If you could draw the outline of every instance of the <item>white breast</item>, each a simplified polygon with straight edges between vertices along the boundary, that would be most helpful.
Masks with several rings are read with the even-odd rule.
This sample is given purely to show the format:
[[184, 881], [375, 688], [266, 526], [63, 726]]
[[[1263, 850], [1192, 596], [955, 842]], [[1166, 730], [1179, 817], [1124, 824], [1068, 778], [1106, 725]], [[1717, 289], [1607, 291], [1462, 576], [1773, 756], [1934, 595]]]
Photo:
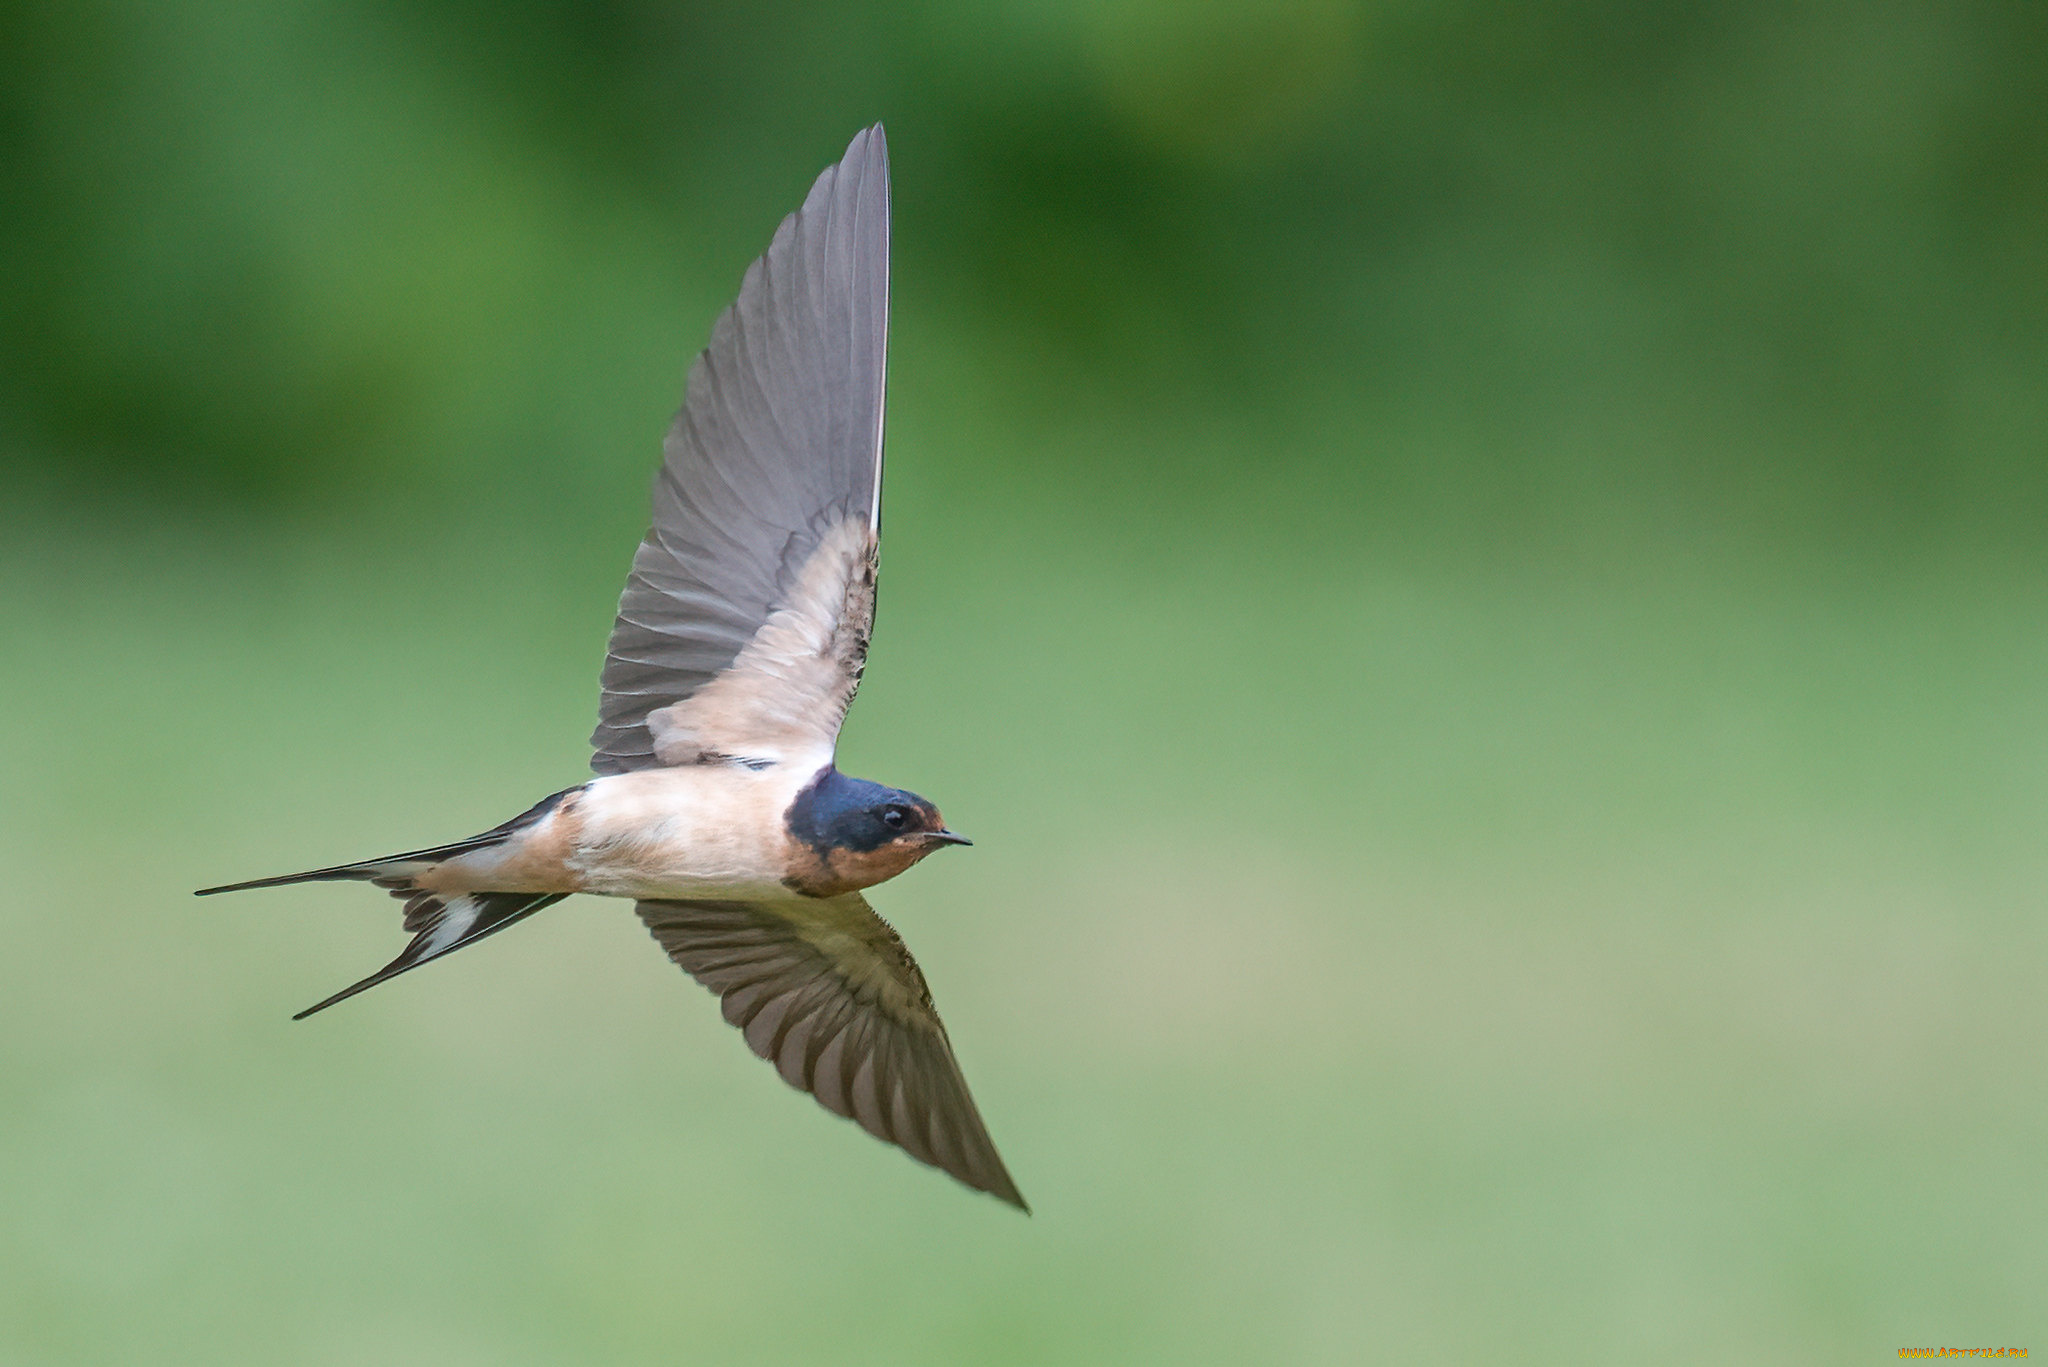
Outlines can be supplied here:
[[758, 772], [735, 766], [699, 765], [643, 770], [600, 778], [587, 785], [576, 808], [580, 826], [566, 860], [589, 892], [635, 898], [782, 898], [794, 895], [781, 881], [788, 870], [788, 839], [784, 815], [797, 792], [814, 777], [783, 764]]

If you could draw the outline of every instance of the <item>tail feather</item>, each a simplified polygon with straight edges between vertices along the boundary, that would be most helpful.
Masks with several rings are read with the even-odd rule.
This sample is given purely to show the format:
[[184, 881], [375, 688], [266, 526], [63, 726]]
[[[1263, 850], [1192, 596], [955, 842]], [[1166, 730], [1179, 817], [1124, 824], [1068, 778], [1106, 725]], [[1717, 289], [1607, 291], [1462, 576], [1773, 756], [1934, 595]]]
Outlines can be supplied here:
[[562, 900], [568, 894], [482, 893], [443, 895], [421, 893], [412, 896], [406, 906], [405, 928], [418, 931], [403, 953], [379, 971], [293, 1016], [300, 1020], [399, 975], [492, 934]]
[[580, 790], [571, 788], [551, 795], [525, 812], [486, 832], [449, 844], [362, 861], [201, 889], [195, 894], [201, 896], [318, 881], [372, 881], [388, 886], [401, 885], [409, 876], [457, 855], [501, 844], [521, 830], [538, 822], [569, 794]]
[[499, 842], [473, 840], [428, 850], [414, 851], [372, 860], [200, 889], [194, 895], [203, 896], [320, 881], [358, 881], [403, 880], [410, 874], [422, 871], [445, 859]]

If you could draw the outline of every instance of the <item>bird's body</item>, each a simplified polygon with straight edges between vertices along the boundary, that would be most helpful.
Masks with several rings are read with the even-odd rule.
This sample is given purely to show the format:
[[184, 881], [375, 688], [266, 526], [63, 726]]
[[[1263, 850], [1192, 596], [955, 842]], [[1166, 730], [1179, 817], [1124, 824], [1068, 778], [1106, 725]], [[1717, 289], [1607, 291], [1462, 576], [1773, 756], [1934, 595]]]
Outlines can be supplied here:
[[773, 768], [759, 773], [739, 766], [716, 765], [680, 770], [648, 770], [596, 779], [550, 819], [560, 829], [560, 871], [582, 891], [620, 897], [781, 899], [795, 895], [785, 881], [795, 861], [784, 817], [808, 777]]
[[414, 888], [440, 893], [496, 891], [585, 893], [628, 898], [783, 898], [796, 895], [783, 881], [794, 860], [781, 817], [796, 795], [791, 776], [716, 765], [682, 770], [649, 770], [601, 778], [563, 795], [547, 812], [500, 844], [458, 853], [410, 877]]
[[495, 844], [462, 850], [403, 873], [406, 890], [446, 894], [477, 892], [587, 893], [632, 899], [701, 898], [775, 901], [827, 897], [872, 886], [898, 874], [944, 843], [966, 843], [948, 832], [929, 842], [908, 842], [868, 851], [805, 839], [791, 824], [791, 812], [804, 813], [806, 793], [844, 779], [832, 768], [801, 775], [777, 766], [758, 771], [739, 764], [639, 771], [600, 778], [551, 798], [548, 808]]
[[303, 1017], [505, 928], [575, 893], [627, 898], [670, 957], [723, 999], [725, 1015], [794, 1087], [972, 1186], [1024, 1205], [983, 1128], [915, 960], [860, 895], [947, 844], [966, 844], [921, 796], [840, 774], [833, 762], [838, 730], [860, 680], [873, 621], [879, 527], [889, 214], [886, 151], [879, 126], [859, 134], [753, 266], [693, 372], [655, 485], [653, 526], [635, 558], [608, 651], [592, 778], [473, 838], [402, 854], [207, 890], [211, 893], [310, 881], [369, 881], [404, 901], [410, 944], [392, 964], [304, 1012]]

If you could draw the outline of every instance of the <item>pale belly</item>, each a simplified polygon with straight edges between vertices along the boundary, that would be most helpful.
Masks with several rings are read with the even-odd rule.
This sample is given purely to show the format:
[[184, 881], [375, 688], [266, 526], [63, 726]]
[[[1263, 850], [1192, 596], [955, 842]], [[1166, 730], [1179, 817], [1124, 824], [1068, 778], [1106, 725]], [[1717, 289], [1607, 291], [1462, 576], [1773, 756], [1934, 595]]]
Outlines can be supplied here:
[[796, 895], [783, 882], [785, 866], [779, 850], [764, 849], [761, 842], [705, 832], [685, 821], [642, 827], [616, 838], [602, 838], [579, 845], [569, 861], [583, 892], [634, 898], [677, 898], [762, 900]]
[[587, 891], [624, 897], [775, 898], [793, 896], [782, 880], [788, 871], [789, 843], [783, 816], [796, 792], [809, 777], [718, 766], [651, 770], [596, 780], [586, 790], [575, 814], [581, 820], [567, 860]]
[[794, 795], [811, 776], [706, 766], [641, 771], [595, 779], [569, 802], [506, 845], [452, 859], [420, 882], [445, 890], [572, 891], [632, 898], [767, 900], [797, 896], [783, 881], [789, 871], [790, 845], [783, 818]]

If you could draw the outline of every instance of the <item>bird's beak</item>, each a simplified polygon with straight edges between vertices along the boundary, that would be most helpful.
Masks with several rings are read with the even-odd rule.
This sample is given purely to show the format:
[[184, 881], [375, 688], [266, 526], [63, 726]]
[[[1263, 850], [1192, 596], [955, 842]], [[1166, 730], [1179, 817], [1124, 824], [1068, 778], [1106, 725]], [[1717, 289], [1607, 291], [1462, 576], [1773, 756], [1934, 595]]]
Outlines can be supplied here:
[[947, 829], [942, 829], [936, 832], [928, 833], [928, 838], [937, 844], [952, 844], [964, 846], [971, 846], [974, 842], [969, 838]]

